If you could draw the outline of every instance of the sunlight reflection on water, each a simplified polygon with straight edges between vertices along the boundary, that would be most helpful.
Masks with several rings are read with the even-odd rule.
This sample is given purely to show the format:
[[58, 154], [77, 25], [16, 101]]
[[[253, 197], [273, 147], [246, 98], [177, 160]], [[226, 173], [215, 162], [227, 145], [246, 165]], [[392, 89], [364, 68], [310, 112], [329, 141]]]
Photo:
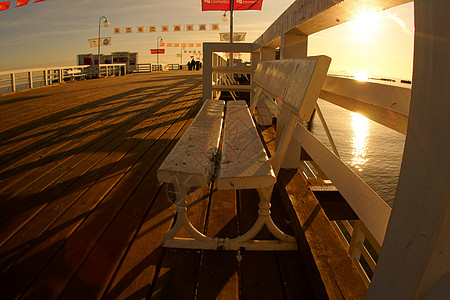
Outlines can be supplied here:
[[352, 150], [352, 154], [353, 156], [350, 163], [353, 167], [359, 171], [363, 171], [364, 166], [368, 160], [366, 157], [368, 148], [367, 143], [368, 142], [370, 125], [369, 124], [368, 119], [358, 113], [350, 112], [351, 120], [351, 126], [353, 131], [352, 142], [353, 149]]
[[[326, 120], [339, 152], [341, 159], [353, 170], [390, 205], [392, 205], [395, 195], [403, 151], [405, 136], [390, 129], [374, 122], [357, 113], [353, 113], [323, 100], [319, 99], [318, 103]], [[331, 149], [331, 147], [321, 124], [319, 118], [313, 118], [312, 130], [316, 137]]]

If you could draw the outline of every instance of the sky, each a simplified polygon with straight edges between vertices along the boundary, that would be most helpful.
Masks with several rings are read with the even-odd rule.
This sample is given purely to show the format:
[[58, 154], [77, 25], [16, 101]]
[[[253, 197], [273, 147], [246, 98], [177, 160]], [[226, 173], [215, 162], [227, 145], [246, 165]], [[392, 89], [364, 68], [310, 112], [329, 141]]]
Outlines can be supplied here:
[[[15, 7], [17, 0], [12, 0], [9, 10], [0, 11], [0, 70], [77, 65], [76, 54], [97, 53], [97, 48], [90, 48], [88, 39], [98, 38], [98, 24], [100, 16], [107, 16], [111, 26], [101, 28], [101, 37], [112, 37], [110, 46], [102, 47], [101, 52], [107, 54], [118, 51], [138, 52], [138, 63], [156, 62], [156, 55], [150, 55], [150, 49], [155, 48], [159, 35], [168, 43], [186, 43], [219, 42], [219, 32], [228, 32], [230, 23], [220, 20], [223, 12], [217, 11], [201, 12], [201, 0], [47, 0], [37, 3], [31, 0], [27, 6]], [[327, 54], [334, 60], [330, 69], [337, 72], [345, 71], [349, 73], [362, 72], [375, 76], [387, 76], [407, 79], [411, 78], [413, 48], [413, 3], [408, 3], [378, 14], [369, 25], [350, 22], [323, 31], [309, 37], [308, 55]], [[262, 34], [294, 0], [264, 0], [262, 11], [237, 11], [234, 15], [234, 32], [246, 32], [246, 42], [252, 42]], [[197, 24], [212, 24], [219, 23], [220, 31], [208, 31], [172, 32], [173, 25]], [[137, 26], [154, 26], [158, 26], [158, 32], [152, 33], [113, 34], [114, 27]], [[180, 53], [180, 48], [166, 48], [166, 54], [158, 56], [161, 63], [179, 63], [180, 59], [175, 54]], [[160, 32], [160, 25], [169, 25], [170, 33]], [[366, 26], [374, 28], [360, 30]], [[187, 55], [183, 54], [186, 63]]]

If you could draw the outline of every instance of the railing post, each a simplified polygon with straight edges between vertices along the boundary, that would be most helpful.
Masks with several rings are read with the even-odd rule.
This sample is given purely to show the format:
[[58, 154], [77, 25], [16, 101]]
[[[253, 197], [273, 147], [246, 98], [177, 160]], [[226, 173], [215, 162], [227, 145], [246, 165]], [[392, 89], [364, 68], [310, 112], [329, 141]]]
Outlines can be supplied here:
[[30, 88], [33, 88], [33, 84], [32, 71], [29, 71], [28, 74]]
[[355, 264], [359, 264], [360, 256], [361, 258], [361, 251], [359, 247], [359, 243], [363, 244], [364, 242], [365, 236], [362, 230], [361, 229], [362, 222], [360, 220], [356, 220], [353, 227], [353, 231], [349, 247], [349, 253], [352, 258], [355, 262]]
[[46, 69], [45, 68], [43, 72], [44, 74], [44, 83], [46, 87], [48, 84], [48, 70]]
[[12, 91], [15, 92], [16, 90], [16, 85], [15, 74], [13, 73], [11, 73], [11, 79]]
[[61, 84], [63, 81], [63, 69], [59, 69], [58, 74], [59, 72], [59, 83]]
[[294, 29], [281, 35], [280, 55], [280, 59], [307, 57], [307, 52], [308, 36], [304, 35], [298, 29]]

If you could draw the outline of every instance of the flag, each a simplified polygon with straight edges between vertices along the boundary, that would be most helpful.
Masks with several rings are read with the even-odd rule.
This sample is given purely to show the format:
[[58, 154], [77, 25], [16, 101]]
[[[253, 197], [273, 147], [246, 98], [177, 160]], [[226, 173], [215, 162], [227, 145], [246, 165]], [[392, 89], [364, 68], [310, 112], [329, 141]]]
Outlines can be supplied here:
[[165, 43], [161, 42], [160, 42], [159, 46], [162, 47], [164, 47]]
[[[202, 0], [202, 11], [230, 11], [230, 0]], [[233, 10], [261, 10], [262, 6], [262, 0], [233, 0]]]
[[207, 29], [206, 28], [206, 24], [199, 24], [199, 31], [206, 31]]
[[186, 47], [187, 44], [185, 43], [181, 43], [181, 47]]
[[17, 0], [17, 4], [16, 7], [18, 7], [23, 6], [28, 4], [29, 0]]
[[144, 33], [145, 31], [145, 30], [144, 26], [138, 26], [137, 29], [137, 33]]
[[8, 2], [0, 2], [0, 11], [7, 10], [10, 6], [10, 1], [6, 1]]
[[190, 24], [186, 25], [186, 31], [194, 31], [194, 25], [193, 24]]
[[89, 43], [91, 48], [96, 47], [98, 47], [98, 39], [88, 39]]
[[174, 43], [174, 47], [179, 47], [179, 43]]
[[194, 44], [193, 43], [189, 43], [189, 47], [194, 47]]
[[156, 32], [156, 26], [149, 26], [149, 32]]
[[132, 27], [125, 27], [125, 33], [132, 33]]
[[213, 24], [211, 24], [211, 30], [219, 30], [219, 24], [217, 23]]
[[169, 26], [167, 25], [162, 25], [161, 27], [161, 31], [164, 32], [169, 32]]
[[111, 45], [111, 37], [103, 37], [105, 38], [101, 38], [101, 46], [107, 46]]
[[[111, 37], [105, 37], [100, 39], [100, 45], [103, 46], [107, 46], [111, 45]], [[93, 47], [98, 47], [98, 38], [94, 38], [96, 39], [88, 39], [91, 49]]]
[[114, 30], [114, 34], [120, 34], [121, 32], [121, 28], [119, 27], [115, 27]]
[[[238, 32], [233, 34], [233, 41], [237, 42], [246, 40], [245, 39], [246, 33], [244, 32]], [[230, 34], [228, 33], [220, 33], [220, 41], [229, 41], [230, 39]]]
[[181, 25], [176, 25], [172, 26], [174, 27], [174, 32], [180, 32], [181, 30]]
[[172, 47], [172, 43], [167, 43], [166, 46], [168, 47]]
[[201, 43], [196, 43], [196, 47], [201, 47], [202, 46]]

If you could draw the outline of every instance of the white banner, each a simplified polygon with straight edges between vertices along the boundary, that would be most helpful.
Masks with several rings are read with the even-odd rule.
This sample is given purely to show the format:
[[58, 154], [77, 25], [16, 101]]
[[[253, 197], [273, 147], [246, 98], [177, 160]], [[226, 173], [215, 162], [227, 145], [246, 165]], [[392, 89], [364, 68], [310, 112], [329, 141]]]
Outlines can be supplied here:
[[[111, 37], [104, 37], [100, 39], [100, 45], [103, 46], [107, 46], [111, 45]], [[98, 47], [98, 38], [94, 38], [96, 39], [88, 39], [91, 49], [93, 47]]]

